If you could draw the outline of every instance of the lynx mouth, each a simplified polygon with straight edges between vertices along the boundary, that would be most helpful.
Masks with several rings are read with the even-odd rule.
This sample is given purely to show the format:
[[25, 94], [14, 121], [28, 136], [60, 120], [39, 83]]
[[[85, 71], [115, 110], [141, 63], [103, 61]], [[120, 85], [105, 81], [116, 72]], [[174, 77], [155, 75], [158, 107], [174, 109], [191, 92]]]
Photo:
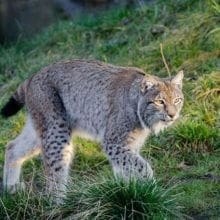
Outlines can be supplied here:
[[171, 125], [174, 121], [173, 119], [161, 119], [161, 122], [167, 126]]
[[165, 118], [161, 119], [161, 121], [166, 122], [173, 122], [175, 120], [171, 119], [168, 119]]

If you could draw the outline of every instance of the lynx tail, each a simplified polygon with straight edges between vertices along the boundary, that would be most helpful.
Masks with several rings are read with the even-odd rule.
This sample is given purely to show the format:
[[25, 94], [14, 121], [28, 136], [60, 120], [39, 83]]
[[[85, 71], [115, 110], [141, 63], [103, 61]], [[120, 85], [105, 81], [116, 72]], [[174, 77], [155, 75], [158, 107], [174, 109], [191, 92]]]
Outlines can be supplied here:
[[24, 106], [25, 102], [25, 93], [27, 85], [27, 79], [24, 83], [19, 86], [17, 90], [14, 94], [5, 105], [1, 110], [0, 114], [5, 118], [7, 118], [15, 114]]

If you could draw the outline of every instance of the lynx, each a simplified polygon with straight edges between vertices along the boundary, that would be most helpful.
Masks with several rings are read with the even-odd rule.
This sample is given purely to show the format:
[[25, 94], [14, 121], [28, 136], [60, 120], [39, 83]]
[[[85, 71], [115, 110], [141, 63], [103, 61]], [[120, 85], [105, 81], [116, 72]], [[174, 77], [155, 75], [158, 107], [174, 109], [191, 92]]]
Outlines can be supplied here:
[[115, 175], [128, 179], [132, 177], [137, 178], [153, 178], [153, 172], [149, 162], [143, 159], [139, 152], [146, 138], [152, 133], [158, 134], [162, 130], [172, 124], [178, 117], [183, 104], [182, 82], [183, 72], [179, 72], [176, 76], [162, 79], [145, 73], [140, 69], [132, 67], [120, 67], [96, 61], [72, 60], [73, 61], [58, 62], [43, 69], [20, 85], [1, 112], [4, 117], [8, 117], [14, 115], [25, 105], [28, 111], [27, 122], [21, 134], [7, 145], [5, 158], [3, 184], [6, 189], [14, 191], [21, 186], [19, 179], [22, 165], [26, 160], [41, 153], [43, 157], [46, 179], [47, 193], [64, 192], [67, 182], [69, 169], [74, 153], [71, 138], [75, 135], [85, 136], [99, 141], [111, 164]]

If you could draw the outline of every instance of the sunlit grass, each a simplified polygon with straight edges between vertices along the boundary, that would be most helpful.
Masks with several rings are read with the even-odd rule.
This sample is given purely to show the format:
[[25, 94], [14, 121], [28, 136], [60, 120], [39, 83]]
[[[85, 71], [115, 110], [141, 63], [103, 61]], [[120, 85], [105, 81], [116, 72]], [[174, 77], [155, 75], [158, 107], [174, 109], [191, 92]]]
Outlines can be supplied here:
[[27, 192], [19, 192], [15, 194], [11, 195], [7, 193], [4, 193], [0, 198], [0, 213], [1, 219], [5, 220], [20, 219], [45, 219], [46, 214], [49, 209], [50, 205], [51, 206], [49, 198], [48, 198], [44, 195], [40, 194], [40, 193], [36, 194], [31, 191]]
[[211, 151], [215, 149], [215, 147], [219, 147], [219, 134], [218, 130], [212, 128], [201, 122], [192, 122], [194, 121], [188, 122], [186, 121], [185, 123], [181, 123], [178, 127], [174, 128], [170, 136], [171, 140], [171, 143], [178, 145], [181, 150], [182, 151], [186, 150], [189, 152], [199, 152], [201, 153], [205, 151], [206, 152]]
[[220, 69], [219, 71], [213, 72], [212, 72], [208, 75], [202, 77], [198, 80], [196, 88], [195, 87], [194, 92], [196, 95], [198, 100], [209, 101], [213, 100], [213, 98], [218, 97], [216, 96], [220, 95]]
[[36, 193], [32, 191], [20, 192], [16, 194], [12, 195], [6, 193], [1, 196], [0, 203], [0, 214], [2, 219], [86, 219], [148, 219], [162, 219], [179, 218], [183, 217], [182, 211], [183, 207], [178, 204], [178, 200], [180, 196], [174, 189], [176, 187], [167, 186], [163, 186], [159, 183], [155, 181], [142, 181], [132, 180], [129, 182], [124, 182], [124, 181], [105, 174], [106, 175], [97, 177], [92, 175], [82, 178], [77, 178], [72, 185], [68, 188], [67, 197], [63, 202], [63, 204], [55, 205], [49, 197], [47, 197], [40, 192]]
[[66, 200], [64, 205], [57, 210], [57, 216], [68, 217], [74, 219], [156, 219], [175, 218], [179, 218], [182, 216], [181, 209], [178, 204], [177, 200], [177, 196], [170, 187], [164, 188], [158, 183], [154, 181], [143, 181], [131, 180], [129, 183], [122, 180], [115, 179], [110, 176], [99, 178], [90, 175], [90, 178], [79, 181], [68, 191], [68, 197]]

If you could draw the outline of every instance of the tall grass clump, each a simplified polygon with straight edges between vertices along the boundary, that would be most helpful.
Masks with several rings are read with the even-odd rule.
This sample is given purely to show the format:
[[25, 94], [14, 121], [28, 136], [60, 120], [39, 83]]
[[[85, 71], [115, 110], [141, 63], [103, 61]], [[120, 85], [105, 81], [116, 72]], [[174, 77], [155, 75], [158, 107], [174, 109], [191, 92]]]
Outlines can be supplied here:
[[181, 124], [172, 130], [170, 136], [172, 140], [171, 143], [172, 143], [181, 147], [182, 151], [193, 152], [204, 152], [212, 151], [218, 147], [220, 143], [219, 142], [219, 134], [218, 130], [214, 129], [211, 128], [204, 123], [200, 122], [188, 121], [186, 122]]
[[219, 130], [215, 128], [209, 127], [206, 123], [199, 121], [190, 121], [186, 120], [173, 128], [162, 133], [159, 138], [153, 135], [147, 143], [152, 147], [152, 154], [156, 157], [158, 157], [157, 154], [161, 155], [161, 152], [170, 154], [174, 157], [179, 158], [187, 158], [193, 155], [192, 153], [200, 154], [207, 153], [212, 153], [219, 150], [220, 143], [220, 139]]
[[64, 205], [57, 210], [54, 217], [73, 219], [154, 219], [179, 218], [181, 215], [181, 209], [176, 200], [177, 196], [172, 188], [163, 188], [160, 184], [155, 181], [146, 181], [131, 180], [130, 182], [126, 182], [120, 179], [116, 179], [112, 177], [92, 178], [90, 177], [88, 180], [78, 181], [68, 193], [68, 197]]
[[47, 219], [49, 219], [49, 214], [47, 213], [50, 209], [48, 208], [51, 207], [51, 206], [49, 198], [44, 195], [38, 193], [38, 194], [35, 193], [31, 191], [27, 192], [16, 192], [18, 193], [12, 195], [6, 192], [1, 195], [0, 200], [0, 219], [4, 220], [25, 219], [30, 219], [34, 220], [41, 219], [45, 219], [46, 215], [47, 215]]
[[220, 71], [215, 71], [217, 72], [213, 72], [208, 75], [203, 76], [198, 79], [197, 85], [194, 90], [194, 92], [196, 95], [198, 100], [208, 101], [212, 101], [215, 98], [220, 94]]

